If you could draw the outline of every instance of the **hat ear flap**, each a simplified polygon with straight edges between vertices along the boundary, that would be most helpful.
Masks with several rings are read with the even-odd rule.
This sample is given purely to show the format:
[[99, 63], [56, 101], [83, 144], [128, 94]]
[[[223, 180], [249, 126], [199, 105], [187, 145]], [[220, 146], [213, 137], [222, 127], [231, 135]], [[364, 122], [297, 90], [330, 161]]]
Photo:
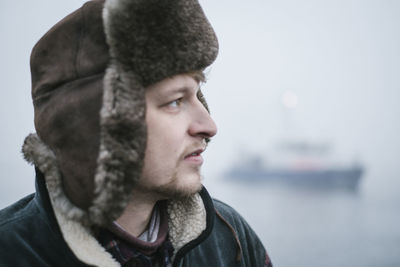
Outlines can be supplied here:
[[104, 88], [103, 99], [103, 105], [100, 112], [100, 149], [97, 160], [97, 168], [94, 180], [94, 197], [92, 205], [89, 209], [91, 220], [97, 224], [101, 225], [105, 225], [115, 219], [120, 215], [130, 199], [135, 183], [140, 179], [146, 145], [147, 133], [145, 119], [145, 90], [134, 73], [123, 71], [120, 66], [115, 62], [110, 64], [106, 72], [103, 83]]

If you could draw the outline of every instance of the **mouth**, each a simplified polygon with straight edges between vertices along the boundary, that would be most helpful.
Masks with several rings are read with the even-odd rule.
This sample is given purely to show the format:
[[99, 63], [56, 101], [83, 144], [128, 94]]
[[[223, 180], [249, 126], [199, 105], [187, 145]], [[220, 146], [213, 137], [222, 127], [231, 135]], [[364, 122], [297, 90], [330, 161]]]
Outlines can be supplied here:
[[184, 158], [185, 159], [193, 157], [197, 157], [201, 155], [202, 152], [204, 152], [204, 149], [198, 149], [186, 155]]
[[204, 152], [204, 149], [202, 148], [198, 149], [197, 149], [189, 153], [184, 157], [184, 161], [192, 165], [201, 166], [203, 163], [203, 159], [201, 155], [202, 152]]

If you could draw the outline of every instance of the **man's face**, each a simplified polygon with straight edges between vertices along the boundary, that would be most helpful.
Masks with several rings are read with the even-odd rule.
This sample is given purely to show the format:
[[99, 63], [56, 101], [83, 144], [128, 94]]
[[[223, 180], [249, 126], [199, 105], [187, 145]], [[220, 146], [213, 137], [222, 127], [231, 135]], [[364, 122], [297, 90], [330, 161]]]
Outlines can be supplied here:
[[147, 144], [142, 176], [136, 188], [142, 191], [153, 195], [159, 199], [176, 198], [192, 195], [201, 189], [201, 181], [200, 170], [203, 160], [201, 154], [206, 148], [205, 138], [213, 137], [218, 129], [209, 114], [197, 97], [199, 85], [192, 77], [186, 74], [181, 74], [163, 80], [146, 88], [146, 106]]

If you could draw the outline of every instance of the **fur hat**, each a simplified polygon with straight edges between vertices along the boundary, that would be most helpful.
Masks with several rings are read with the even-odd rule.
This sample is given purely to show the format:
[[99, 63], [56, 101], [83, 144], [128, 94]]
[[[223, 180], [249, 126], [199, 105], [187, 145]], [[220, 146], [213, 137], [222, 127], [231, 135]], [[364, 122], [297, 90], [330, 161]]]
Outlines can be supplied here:
[[50, 149], [42, 157], [41, 171], [46, 172], [47, 161], [55, 160], [57, 169], [50, 172], [58, 177], [62, 185], [57, 194], [62, 200], [64, 208], [74, 218], [91, 224], [104, 225], [118, 217], [125, 207], [131, 196], [132, 189], [141, 174], [146, 143], [145, 106], [145, 87], [173, 75], [202, 70], [214, 61], [218, 52], [218, 43], [214, 32], [203, 12], [197, 0], [170, 0], [166, 1], [152, 0], [96, 0], [88, 2], [59, 22], [42, 37], [33, 49], [31, 57], [32, 89], [37, 135], [28, 135], [23, 149], [26, 157], [31, 161], [35, 152], [31, 148], [33, 144], [40, 143], [43, 149]]

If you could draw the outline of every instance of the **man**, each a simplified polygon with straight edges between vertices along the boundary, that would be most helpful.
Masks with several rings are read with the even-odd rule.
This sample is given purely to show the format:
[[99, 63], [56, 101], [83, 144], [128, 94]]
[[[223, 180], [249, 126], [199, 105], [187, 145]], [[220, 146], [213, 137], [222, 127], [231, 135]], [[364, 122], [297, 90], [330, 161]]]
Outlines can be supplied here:
[[144, 1], [138, 0], [95, 0], [88, 3], [59, 22], [42, 37], [33, 49], [31, 57], [32, 89], [37, 134], [30, 134], [24, 142], [23, 151], [25, 158], [36, 167], [36, 194], [28, 196], [0, 212], [0, 266], [272, 266], [261, 242], [244, 220], [230, 207], [211, 198], [201, 184], [200, 171], [203, 160], [201, 155], [208, 141], [217, 131], [199, 86], [204, 79], [202, 71], [216, 59], [218, 48], [217, 39], [197, 0]]

